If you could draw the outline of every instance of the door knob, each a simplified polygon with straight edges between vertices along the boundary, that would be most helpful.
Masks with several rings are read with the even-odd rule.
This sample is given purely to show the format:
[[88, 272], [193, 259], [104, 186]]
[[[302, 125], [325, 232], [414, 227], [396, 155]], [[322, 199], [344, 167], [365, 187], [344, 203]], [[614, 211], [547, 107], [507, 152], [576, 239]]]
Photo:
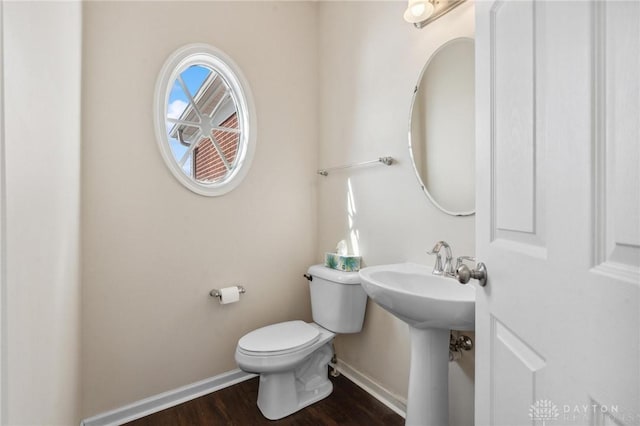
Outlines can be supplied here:
[[463, 284], [467, 284], [471, 278], [479, 280], [479, 285], [483, 287], [486, 286], [487, 280], [487, 269], [483, 263], [479, 263], [476, 265], [476, 269], [469, 269], [469, 267], [463, 264], [456, 269], [456, 275], [459, 282]]

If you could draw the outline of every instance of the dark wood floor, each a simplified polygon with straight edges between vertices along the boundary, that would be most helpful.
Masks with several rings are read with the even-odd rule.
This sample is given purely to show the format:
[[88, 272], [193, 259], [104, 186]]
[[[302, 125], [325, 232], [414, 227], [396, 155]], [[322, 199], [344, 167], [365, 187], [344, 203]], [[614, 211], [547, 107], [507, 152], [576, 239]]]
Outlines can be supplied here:
[[258, 381], [257, 377], [185, 403], [128, 423], [127, 426], [157, 426], [240, 425], [308, 425], [312, 426], [325, 425], [378, 425], [391, 426], [404, 424], [404, 419], [365, 392], [343, 376], [331, 378], [335, 388], [329, 397], [283, 419], [275, 421], [268, 420], [262, 416], [256, 404], [258, 388]]

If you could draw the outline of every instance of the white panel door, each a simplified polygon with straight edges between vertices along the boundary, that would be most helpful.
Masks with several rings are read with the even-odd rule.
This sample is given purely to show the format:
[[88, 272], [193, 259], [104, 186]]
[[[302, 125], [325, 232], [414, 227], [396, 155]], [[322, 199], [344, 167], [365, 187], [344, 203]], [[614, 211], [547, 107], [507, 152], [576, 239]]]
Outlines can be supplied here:
[[488, 286], [477, 289], [476, 330], [476, 425], [640, 425], [640, 1], [480, 1], [476, 2], [477, 172], [477, 258], [488, 266]]

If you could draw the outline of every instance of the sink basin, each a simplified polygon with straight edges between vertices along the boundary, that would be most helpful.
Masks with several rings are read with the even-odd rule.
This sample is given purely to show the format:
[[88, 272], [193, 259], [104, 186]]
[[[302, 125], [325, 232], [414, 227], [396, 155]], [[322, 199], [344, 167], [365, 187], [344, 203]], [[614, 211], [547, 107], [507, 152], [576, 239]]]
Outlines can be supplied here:
[[406, 425], [440, 426], [449, 424], [448, 413], [448, 396], [449, 330], [473, 330], [475, 325], [475, 286], [463, 285], [453, 278], [433, 275], [431, 267], [408, 263], [367, 267], [360, 270], [361, 285], [373, 301], [409, 325], [411, 344], [411, 360], [406, 418]]
[[433, 275], [431, 267], [408, 263], [396, 264], [367, 267], [360, 271], [361, 283], [366, 293], [379, 305], [413, 327], [421, 329], [428, 328], [437, 328], [461, 330], [474, 330], [475, 322], [475, 288], [471, 285], [462, 285], [453, 278]]

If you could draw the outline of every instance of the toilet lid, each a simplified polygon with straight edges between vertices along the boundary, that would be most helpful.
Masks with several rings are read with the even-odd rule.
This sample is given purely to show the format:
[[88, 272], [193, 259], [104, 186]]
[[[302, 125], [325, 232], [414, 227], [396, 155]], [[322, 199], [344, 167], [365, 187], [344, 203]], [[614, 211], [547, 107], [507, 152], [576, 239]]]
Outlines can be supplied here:
[[319, 339], [320, 335], [318, 329], [300, 320], [295, 320], [271, 325], [257, 329], [243, 336], [238, 342], [238, 346], [245, 351], [266, 353], [267, 352], [276, 352], [289, 351], [310, 345]]

